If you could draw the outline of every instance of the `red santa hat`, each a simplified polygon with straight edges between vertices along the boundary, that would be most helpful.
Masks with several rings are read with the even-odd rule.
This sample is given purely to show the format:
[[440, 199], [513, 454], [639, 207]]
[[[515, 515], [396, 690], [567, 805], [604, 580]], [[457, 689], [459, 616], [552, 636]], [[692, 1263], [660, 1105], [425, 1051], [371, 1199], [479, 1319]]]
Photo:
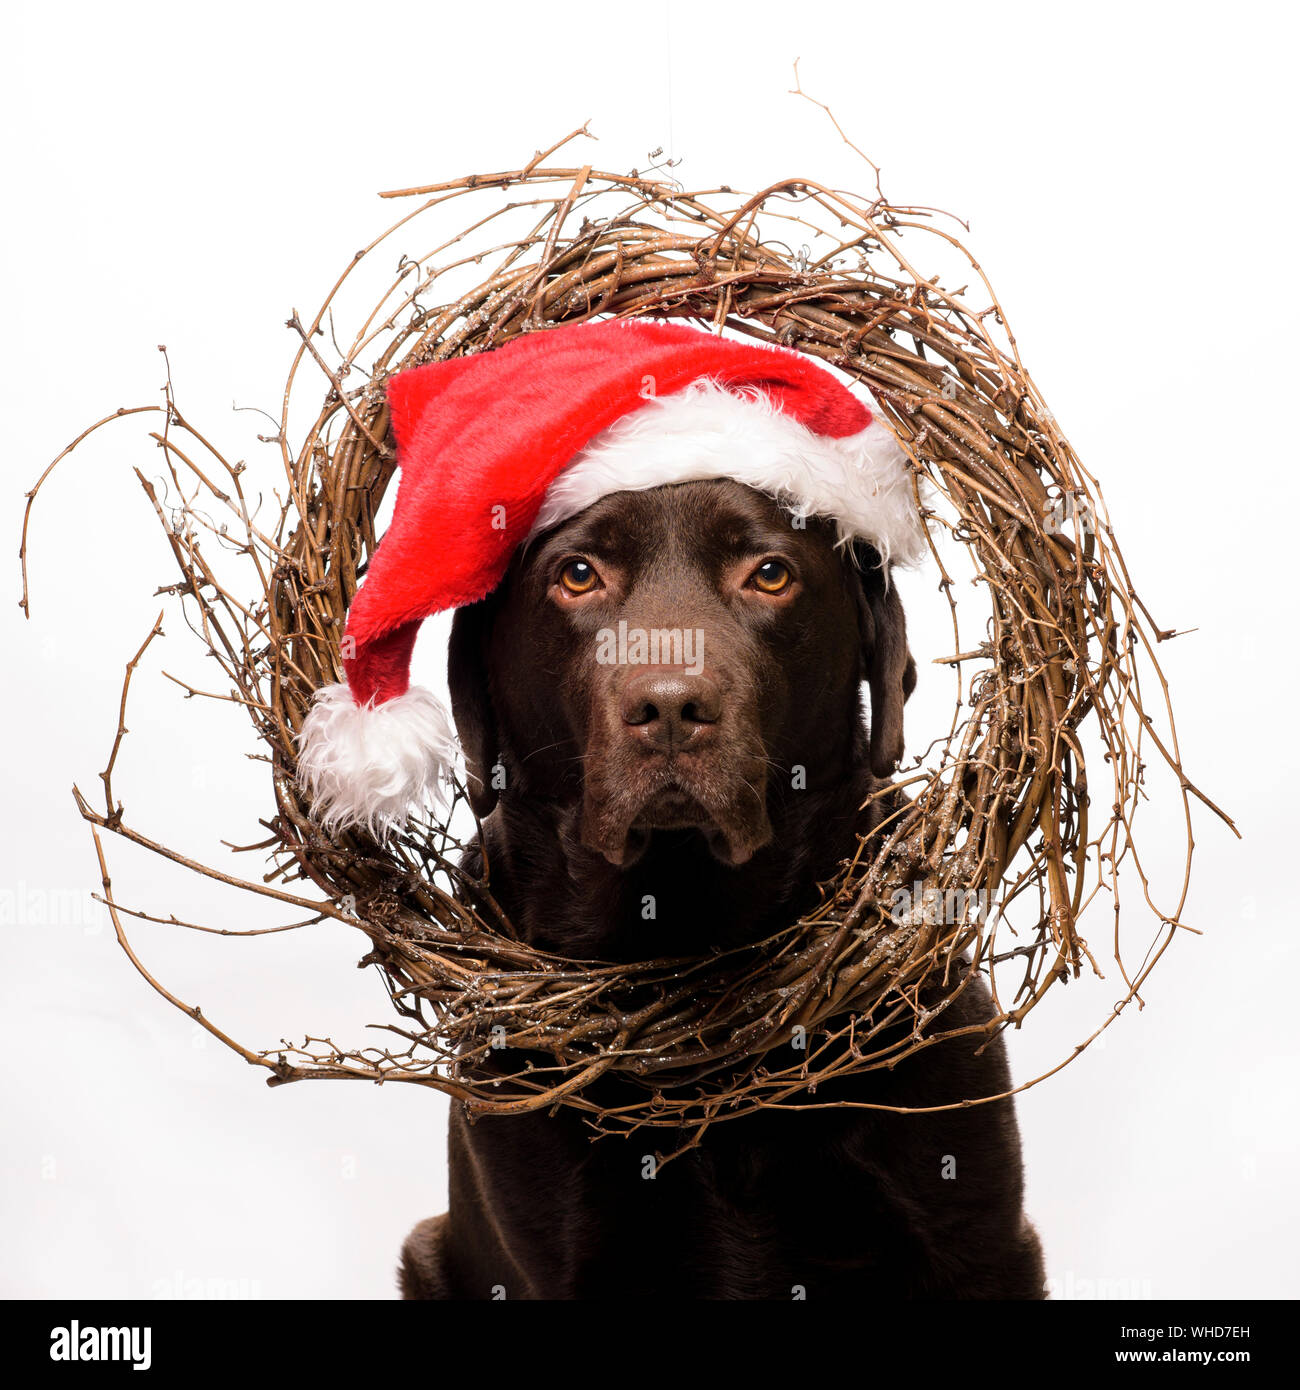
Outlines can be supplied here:
[[642, 319], [617, 319], [558, 327], [522, 336], [495, 350], [394, 373], [386, 387], [400, 473], [394, 515], [349, 610], [342, 650], [347, 681], [319, 689], [299, 736], [299, 777], [324, 828], [359, 824], [382, 835], [447, 788], [457, 750], [451, 720], [433, 694], [409, 685], [409, 664], [421, 621], [434, 614], [478, 601], [499, 584], [518, 545], [614, 492], [725, 477], [769, 493], [799, 516], [822, 515], [837, 522], [840, 540], [867, 540], [885, 561], [916, 561], [925, 546], [907, 460], [893, 435], [835, 375], [799, 351], [725, 338], [682, 324]]

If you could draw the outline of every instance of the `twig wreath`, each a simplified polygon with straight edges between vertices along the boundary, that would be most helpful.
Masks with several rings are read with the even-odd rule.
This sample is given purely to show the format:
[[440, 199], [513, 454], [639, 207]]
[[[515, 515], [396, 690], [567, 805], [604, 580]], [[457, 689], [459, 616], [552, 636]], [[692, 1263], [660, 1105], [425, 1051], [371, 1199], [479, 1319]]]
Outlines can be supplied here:
[[[879, 190], [863, 196], [789, 178], [750, 196], [724, 187], [687, 191], [663, 168], [620, 174], [547, 162], [585, 126], [517, 169], [383, 194], [419, 203], [351, 260], [313, 318], [289, 320], [298, 340], [275, 436], [288, 487], [267, 530], [246, 500], [244, 473], [180, 412], [168, 386], [164, 405], [120, 411], [88, 429], [60, 457], [112, 419], [154, 411], [173, 505], [138, 468], [135, 473], [166, 533], [180, 576], [168, 590], [230, 682], [230, 692], [201, 692], [244, 706], [270, 758], [277, 808], [262, 844], [275, 870], [245, 882], [187, 858], [127, 823], [113, 783], [132, 673], [161, 629], [161, 618], [127, 666], [117, 733], [103, 774], [103, 808], [74, 792], [99, 854], [106, 902], [121, 946], [154, 989], [279, 1084], [313, 1077], [413, 1083], [449, 1093], [475, 1116], [577, 1106], [599, 1134], [669, 1126], [691, 1133], [758, 1108], [802, 1104], [826, 1080], [889, 1065], [948, 1036], [942, 1012], [979, 970], [991, 981], [997, 1018], [982, 1033], [1022, 1024], [1054, 985], [1098, 965], [1078, 923], [1099, 893], [1113, 900], [1113, 952], [1126, 993], [1075, 1056], [1131, 1002], [1179, 929], [1191, 871], [1191, 798], [1207, 801], [1185, 776], [1156, 645], [1164, 638], [1134, 590], [1099, 494], [1028, 375], [991, 285], [934, 209], [891, 205]], [[518, 940], [484, 884], [463, 875], [452, 819], [472, 814], [459, 787], [451, 807], [379, 842], [360, 832], [323, 833], [295, 779], [295, 740], [317, 687], [342, 679], [340, 641], [349, 604], [377, 542], [376, 517], [395, 470], [383, 386], [391, 371], [495, 348], [521, 334], [613, 315], [676, 317], [804, 351], [865, 386], [908, 454], [953, 626], [956, 707], [948, 733], [898, 776], [901, 810], [843, 866], [812, 912], [767, 941], [719, 956], [628, 965], [556, 958]], [[124, 917], [191, 925], [126, 908], [114, 900], [103, 843], [110, 833], [229, 885], [308, 913], [300, 927], [332, 917], [364, 932], [397, 1011], [386, 1045], [349, 1049], [319, 1038], [259, 1051], [241, 1045], [151, 976], [126, 938]], [[1188, 833], [1182, 885], [1171, 908], [1155, 905], [1134, 835], [1150, 759], [1175, 778]], [[403, 255], [379, 300], [341, 348], [333, 313], [344, 287], [421, 218], [448, 207], [463, 215], [453, 232], [420, 256]], [[962, 639], [951, 577], [933, 537], [946, 530], [986, 591], [991, 614], [978, 638]], [[1159, 925], [1138, 966], [1126, 966], [1119, 944], [1119, 876], [1126, 861]], [[291, 404], [320, 372], [329, 386], [299, 443], [291, 443]], [[921, 258], [930, 249], [961, 258], [969, 284], [949, 290]], [[501, 1046], [526, 1052], [532, 1064], [502, 1080], [479, 1065]], [[592, 1098], [592, 1083], [609, 1073], [631, 1080], [612, 1109]], [[1083, 725], [1102, 753], [1103, 792], [1088, 789]], [[324, 902], [286, 887], [304, 877], [324, 894]], [[1156, 723], [1141, 681], [1158, 686]]]

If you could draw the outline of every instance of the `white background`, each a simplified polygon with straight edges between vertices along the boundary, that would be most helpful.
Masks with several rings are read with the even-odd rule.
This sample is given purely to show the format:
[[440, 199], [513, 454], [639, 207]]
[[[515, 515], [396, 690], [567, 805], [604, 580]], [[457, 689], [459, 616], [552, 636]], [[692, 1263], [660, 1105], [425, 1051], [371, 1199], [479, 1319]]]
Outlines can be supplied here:
[[[793, 69], [883, 167], [890, 196], [960, 211], [1046, 399], [1105, 492], [1134, 577], [1161, 625], [1196, 630], [1164, 648], [1189, 773], [1237, 817], [1244, 843], [1202, 813], [1189, 923], [1150, 981], [1145, 998], [1073, 1066], [1019, 1099], [1032, 1214], [1058, 1295], [1295, 1296], [1296, 1146], [1294, 732], [1296, 274], [1291, 36], [1279, 31], [1281, 7], [1236, 4], [1228, 27], [1210, 7], [965, 4], [604, 7], [556, 15], [530, 6], [150, 5], [20, 7], [4, 88], [7, 607], [0, 948], [5, 1067], [0, 1082], [0, 1291], [11, 1296], [392, 1296], [397, 1248], [412, 1222], [443, 1207], [445, 1103], [431, 1092], [327, 1083], [274, 1089], [148, 990], [85, 901], [99, 875], [69, 787], [98, 797], [124, 666], [161, 606], [152, 589], [172, 579], [166, 547], [129, 470], [161, 467], [141, 430], [119, 424], [56, 473], [33, 521], [33, 620], [17, 613], [21, 493], [75, 432], [120, 405], [157, 401], [166, 342], [182, 408], [252, 466], [270, 466], [254, 415], [231, 413], [231, 402], [274, 410], [293, 342], [283, 323], [292, 308], [312, 310], [350, 254], [393, 218], [375, 191], [514, 166], [590, 118], [593, 134], [567, 161], [626, 171], [664, 145], [687, 185], [761, 186], [792, 174], [865, 189], [868, 173], [815, 106], [789, 94]], [[218, 843], [255, 841], [272, 798], [241, 716], [184, 700], [158, 669], [186, 670], [187, 634], [173, 614], [167, 646], [141, 668], [117, 785], [135, 822], [209, 861], [253, 873]], [[134, 944], [166, 983], [249, 1043], [324, 1031], [353, 1041], [388, 1008], [374, 973], [354, 970], [362, 938], [341, 927], [234, 941], [137, 923]], [[252, 926], [248, 902], [112, 844], [115, 888], [124, 902], [218, 926]], [[1023, 1081], [1063, 1057], [1122, 993], [1114, 978], [1061, 991], [1009, 1045]], [[1158, 778], [1146, 813], [1149, 862], [1168, 886], [1181, 840], [1177, 802]], [[1106, 947], [1105, 910], [1084, 932]]]

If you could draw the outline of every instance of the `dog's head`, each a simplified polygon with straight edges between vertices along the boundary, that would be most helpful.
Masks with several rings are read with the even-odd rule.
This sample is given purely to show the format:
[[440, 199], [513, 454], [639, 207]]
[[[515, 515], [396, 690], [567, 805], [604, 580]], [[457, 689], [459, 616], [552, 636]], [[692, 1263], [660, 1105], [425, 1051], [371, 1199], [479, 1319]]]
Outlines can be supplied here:
[[[636, 865], [657, 833], [698, 833], [721, 864], [741, 867], [770, 841], [790, 799], [891, 772], [903, 752], [903, 705], [916, 680], [898, 594], [870, 547], [836, 548], [834, 525], [812, 518], [800, 527], [773, 499], [746, 486], [720, 479], [613, 494], [523, 548], [494, 594], [454, 615], [449, 670], [453, 712], [466, 756], [474, 809], [485, 819], [503, 799], [563, 809], [581, 844], [620, 870]], [[861, 682], [869, 684], [870, 731], [861, 716]]]

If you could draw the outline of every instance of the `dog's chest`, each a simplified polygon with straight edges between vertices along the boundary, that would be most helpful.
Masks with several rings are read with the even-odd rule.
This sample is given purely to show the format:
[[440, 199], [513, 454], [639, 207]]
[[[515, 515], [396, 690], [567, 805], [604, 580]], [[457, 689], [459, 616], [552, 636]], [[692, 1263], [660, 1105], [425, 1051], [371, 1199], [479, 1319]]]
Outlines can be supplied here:
[[664, 1136], [649, 1131], [592, 1142], [578, 1117], [526, 1117], [474, 1126], [471, 1142], [477, 1191], [503, 1244], [500, 1256], [522, 1269], [543, 1268], [552, 1291], [558, 1283], [576, 1297], [796, 1298], [815, 1295], [831, 1284], [842, 1289], [846, 1273], [866, 1288], [898, 1278], [900, 1258], [909, 1239], [896, 1204], [864, 1165], [844, 1131], [854, 1127], [845, 1117], [816, 1112], [795, 1116], [741, 1118], [713, 1126], [698, 1147], [664, 1161], [655, 1152], [670, 1150]]

